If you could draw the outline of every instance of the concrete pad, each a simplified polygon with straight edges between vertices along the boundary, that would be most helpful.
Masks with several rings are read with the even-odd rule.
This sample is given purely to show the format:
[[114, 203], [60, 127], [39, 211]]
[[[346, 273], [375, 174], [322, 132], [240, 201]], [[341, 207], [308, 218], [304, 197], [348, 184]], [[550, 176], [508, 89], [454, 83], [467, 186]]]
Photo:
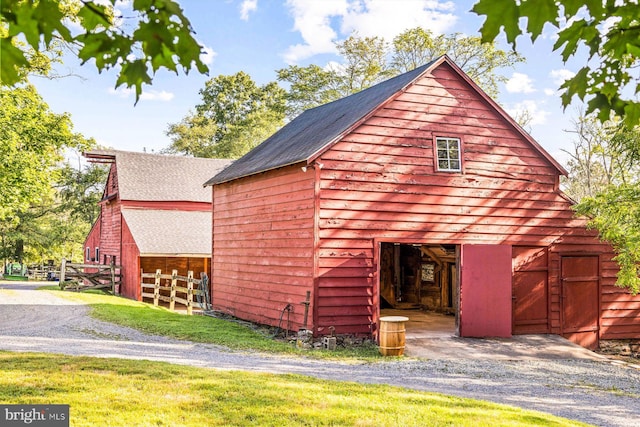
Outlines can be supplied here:
[[513, 360], [574, 359], [601, 360], [608, 360], [605, 356], [596, 353], [580, 346], [560, 336], [551, 334], [521, 335], [515, 335], [510, 338], [461, 338], [457, 336], [454, 316], [437, 313], [414, 310], [381, 310], [381, 316], [405, 316], [410, 319], [406, 324], [406, 339], [404, 355], [408, 357], [424, 358], [437, 360], [456, 359]]

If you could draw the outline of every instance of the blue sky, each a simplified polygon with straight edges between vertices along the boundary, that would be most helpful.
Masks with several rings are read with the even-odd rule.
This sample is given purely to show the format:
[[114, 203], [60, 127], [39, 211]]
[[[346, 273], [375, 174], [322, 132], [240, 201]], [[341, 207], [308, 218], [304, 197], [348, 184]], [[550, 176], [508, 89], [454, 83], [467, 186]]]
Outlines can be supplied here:
[[[70, 113], [76, 131], [93, 138], [101, 145], [121, 150], [157, 152], [168, 146], [170, 141], [165, 132], [169, 124], [178, 122], [201, 101], [198, 92], [203, 87], [206, 80], [221, 74], [228, 75], [241, 71], [248, 73], [259, 85], [276, 80], [276, 71], [291, 64], [306, 65], [313, 63], [323, 66], [336, 59], [334, 42], [343, 40], [355, 31], [362, 36], [382, 36], [389, 40], [406, 29], [422, 26], [438, 34], [462, 33], [466, 35], [477, 35], [483, 19], [469, 12], [476, 0], [449, 1], [431, 0], [180, 0], [181, 4], [196, 33], [196, 37], [206, 49], [205, 59], [211, 69], [208, 77], [193, 71], [188, 75], [158, 72], [152, 85], [144, 88], [143, 98], [134, 107], [134, 94], [122, 88], [114, 89], [116, 74], [110, 70], [99, 74], [91, 64], [83, 66], [70, 57], [59, 70], [75, 76], [54, 80], [35, 78], [31, 79], [53, 111]], [[500, 87], [499, 103], [512, 115], [525, 107], [534, 118], [528, 129], [536, 140], [558, 160], [563, 161], [562, 149], [572, 150], [573, 135], [564, 131], [572, 128], [571, 121], [577, 114], [574, 105], [563, 112], [558, 91], [562, 78], [578, 70], [582, 64], [563, 64], [559, 54], [552, 52], [554, 33], [550, 27], [533, 45], [524, 39], [518, 41], [518, 49], [527, 61], [503, 72], [510, 80]], [[131, 11], [128, 2], [124, 0], [117, 5], [125, 16]], [[510, 48], [502, 41], [498, 44], [505, 49]]]

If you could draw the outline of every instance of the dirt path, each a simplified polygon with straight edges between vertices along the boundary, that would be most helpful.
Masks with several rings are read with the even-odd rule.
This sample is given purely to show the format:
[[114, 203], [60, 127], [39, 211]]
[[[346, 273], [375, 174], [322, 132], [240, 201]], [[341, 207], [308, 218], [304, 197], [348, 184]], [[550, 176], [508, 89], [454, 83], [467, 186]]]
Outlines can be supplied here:
[[497, 402], [545, 412], [602, 426], [636, 426], [640, 416], [640, 370], [606, 361], [578, 359], [532, 360], [492, 360], [472, 359], [429, 360], [407, 359], [396, 362], [370, 363], [340, 363], [301, 358], [236, 352], [214, 345], [200, 344], [147, 335], [134, 330], [95, 320], [88, 316], [89, 307], [57, 297], [51, 293], [35, 290], [36, 284], [0, 282], [0, 350], [46, 352], [63, 354], [165, 361], [178, 364], [219, 369], [277, 373], [293, 373], [335, 380], [347, 380], [363, 383], [381, 383]]

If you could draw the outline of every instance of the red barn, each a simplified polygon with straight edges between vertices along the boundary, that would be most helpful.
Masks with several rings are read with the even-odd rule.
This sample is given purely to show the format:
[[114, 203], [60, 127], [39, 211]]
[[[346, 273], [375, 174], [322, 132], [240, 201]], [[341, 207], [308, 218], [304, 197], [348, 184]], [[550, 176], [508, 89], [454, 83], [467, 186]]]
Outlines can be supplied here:
[[84, 154], [89, 161], [111, 164], [102, 200], [100, 213], [85, 241], [85, 263], [108, 264], [112, 262], [122, 266], [121, 294], [139, 301], [141, 294], [141, 271], [154, 272], [159, 269], [168, 274], [176, 268], [181, 276], [192, 270], [196, 274], [209, 270], [211, 243], [211, 193], [201, 185], [206, 180], [229, 164], [229, 160], [193, 158], [118, 151], [94, 151]]
[[599, 242], [596, 232], [587, 230], [584, 219], [574, 217], [571, 201], [559, 190], [559, 178], [567, 172], [455, 64], [446, 56], [356, 94], [304, 112], [260, 145], [206, 182], [213, 188], [212, 302], [215, 308], [244, 319], [276, 326], [289, 307], [294, 329], [303, 327], [307, 291], [311, 294], [307, 327], [317, 335], [327, 334], [332, 326], [337, 333], [377, 335], [381, 310], [386, 307], [423, 309], [454, 313], [459, 336], [508, 336], [526, 333], [557, 333], [593, 349], [602, 340], [640, 337], [640, 299], [615, 286], [617, 268], [610, 245]]

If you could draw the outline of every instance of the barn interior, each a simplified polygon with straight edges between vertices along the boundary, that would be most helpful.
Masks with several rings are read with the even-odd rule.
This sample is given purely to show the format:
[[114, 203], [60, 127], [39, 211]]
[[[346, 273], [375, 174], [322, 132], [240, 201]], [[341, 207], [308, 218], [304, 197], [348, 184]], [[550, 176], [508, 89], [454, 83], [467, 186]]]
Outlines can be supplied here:
[[[447, 244], [426, 244], [382, 243], [380, 250], [380, 316], [400, 314], [411, 318], [414, 311], [414, 317], [418, 316], [423, 320], [429, 313], [440, 316], [447, 315], [450, 321], [444, 320], [444, 325], [448, 324], [455, 329], [455, 315], [457, 310], [459, 273], [459, 246]], [[442, 319], [436, 323], [442, 325]]]

